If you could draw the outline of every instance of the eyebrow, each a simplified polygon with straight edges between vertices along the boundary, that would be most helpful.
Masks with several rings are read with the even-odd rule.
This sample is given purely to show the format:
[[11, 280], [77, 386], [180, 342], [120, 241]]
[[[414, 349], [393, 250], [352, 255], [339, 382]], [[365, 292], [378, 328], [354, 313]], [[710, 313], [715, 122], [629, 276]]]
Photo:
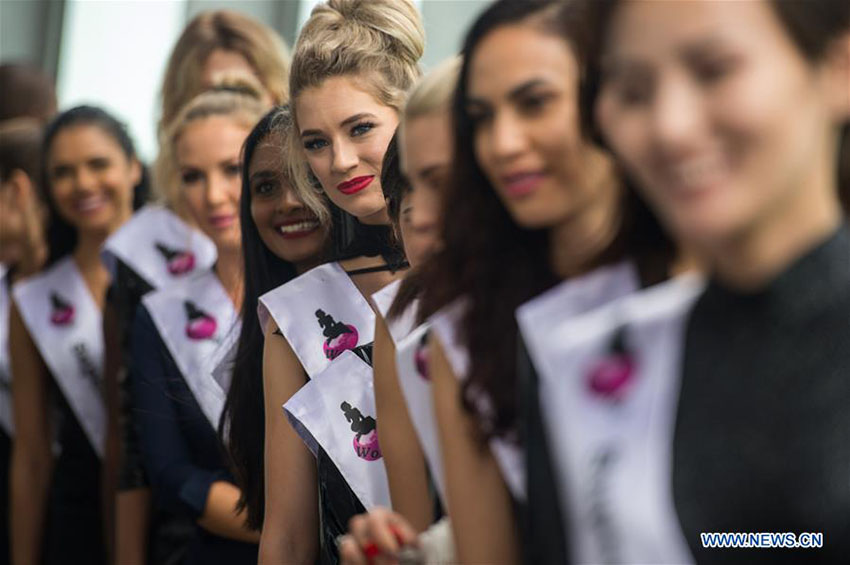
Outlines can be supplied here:
[[[377, 117], [373, 114], [367, 112], [363, 112], [351, 116], [340, 122], [340, 127], [344, 127], [365, 118], [371, 118], [376, 119]], [[313, 129], [309, 130], [305, 130], [300, 134], [302, 138], [313, 135], [321, 135], [323, 132], [317, 129]]]
[[[524, 82], [510, 90], [506, 96], [510, 99], [515, 100], [525, 94], [530, 90], [537, 87], [546, 85], [547, 81], [541, 78], [533, 78]], [[473, 97], [469, 97], [466, 101], [466, 105], [476, 105], [489, 106], [488, 102], [482, 99]]]
[[442, 168], [447, 168], [449, 165], [442, 163], [432, 165], [428, 166], [422, 169], [418, 172], [418, 176], [421, 178], [427, 179], [438, 171]]
[[249, 180], [250, 182], [254, 182], [256, 180], [262, 180], [273, 179], [276, 175], [275, 171], [271, 170], [261, 170], [255, 172], [250, 175]]

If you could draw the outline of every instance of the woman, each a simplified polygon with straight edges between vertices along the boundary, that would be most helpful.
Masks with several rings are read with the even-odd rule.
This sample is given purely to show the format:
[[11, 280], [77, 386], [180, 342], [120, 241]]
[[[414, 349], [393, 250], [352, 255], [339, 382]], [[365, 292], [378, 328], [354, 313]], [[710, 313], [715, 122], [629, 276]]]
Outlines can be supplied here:
[[[316, 510], [321, 507], [323, 532], [322, 560], [337, 561], [333, 539], [343, 532], [349, 517], [364, 510], [363, 503], [351, 490], [331, 457], [322, 449], [317, 450], [319, 479], [313, 456], [281, 413], [279, 408], [344, 350], [353, 348], [365, 361], [359, 367], [365, 380], [371, 379], [369, 360], [375, 315], [365, 298], [395, 279], [403, 261], [392, 239], [379, 179], [384, 152], [397, 124], [402, 95], [418, 74], [417, 62], [423, 51], [423, 32], [418, 13], [410, 2], [356, 2], [349, 0], [334, 0], [316, 7], [296, 43], [290, 82], [295, 128], [291, 137], [295, 148], [290, 154], [298, 187], [310, 187], [307, 178], [312, 172], [332, 206], [324, 207], [322, 196], [310, 188], [302, 189], [303, 201], [326, 221], [331, 217], [335, 262], [309, 272], [261, 299], [269, 316], [264, 357], [264, 383], [266, 411], [266, 505], [262, 545], [262, 558], [271, 562], [310, 562], [319, 555], [319, 518]], [[354, 406], [329, 416], [335, 422], [359, 422]], [[310, 286], [310, 301], [296, 299], [298, 285]], [[323, 492], [317, 502], [317, 480]], [[369, 414], [359, 414], [368, 426]], [[305, 155], [309, 171], [302, 168]], [[314, 279], [328, 284], [311, 284]]]
[[222, 442], [227, 448], [233, 470], [241, 495], [237, 509], [245, 511], [247, 527], [257, 531], [262, 531], [264, 508], [264, 413], [262, 383], [263, 336], [257, 313], [258, 297], [320, 263], [327, 238], [327, 229], [320, 224], [317, 217], [300, 202], [288, 177], [282, 154], [292, 121], [289, 107], [283, 106], [272, 110], [255, 126], [245, 142], [242, 160], [242, 193], [240, 204], [245, 280], [242, 308], [242, 326], [233, 371], [235, 377], [230, 384], [219, 427]]
[[415, 301], [421, 290], [421, 275], [418, 271], [437, 248], [439, 239], [441, 197], [450, 166], [452, 144], [449, 117], [449, 104], [460, 66], [460, 60], [455, 58], [442, 64], [417, 83], [406, 100], [398, 134], [400, 151], [396, 151], [394, 142], [385, 159], [382, 181], [390, 216], [399, 234], [412, 269], [405, 279], [383, 289], [372, 297], [382, 315], [376, 318], [374, 357], [376, 407], [383, 426], [379, 428], [379, 436], [383, 449], [394, 509], [410, 521], [418, 531], [423, 531], [433, 522], [435, 503], [430, 494], [425, 456], [408, 409], [408, 404], [419, 400], [403, 393], [409, 391], [400, 385], [396, 362], [396, 349], [413, 329], [416, 315]]
[[[669, 319], [638, 341], [641, 307], [652, 303], [653, 289], [594, 317], [632, 313], [617, 322], [629, 354], [643, 360], [630, 374], [633, 387], [620, 406], [634, 414], [652, 405], [640, 383], [657, 382], [656, 391], [673, 390], [666, 402], [657, 401], [661, 434], [648, 444], [629, 434], [631, 452], [599, 443], [596, 447], [615, 450], [603, 466], [608, 485], [624, 484], [624, 469], [634, 478], [659, 473], [659, 483], [633, 483], [629, 499], [641, 501], [641, 521], [627, 502], [614, 496], [597, 507], [605, 532], [576, 520], [569, 541], [575, 560], [661, 560], [720, 562], [730, 555], [703, 545], [700, 532], [821, 532], [823, 546], [811, 553], [818, 561], [841, 562], [848, 553], [848, 482], [834, 479], [850, 472], [847, 406], [850, 396], [850, 234], [840, 196], [849, 186], [837, 178], [840, 135], [850, 116], [847, 86], [850, 75], [850, 6], [846, 2], [769, 0], [747, 3], [690, 2], [685, 4], [607, 2], [594, 4], [593, 32], [599, 47], [590, 69], [595, 114], [601, 133], [670, 231], [702, 256], [710, 274], [707, 287], [677, 304], [667, 300]], [[565, 449], [559, 470], [570, 514], [594, 496], [592, 484], [570, 485], [564, 477], [588, 464], [572, 452], [575, 434], [563, 434], [555, 444]], [[799, 561], [798, 551], [760, 549], [746, 553], [748, 563]], [[672, 369], [653, 364], [652, 351], [659, 347], [682, 358]], [[586, 354], [597, 340], [588, 338], [570, 352], [573, 359]], [[567, 415], [553, 420], [550, 429], [568, 429]], [[564, 365], [559, 382], [570, 383], [572, 372]], [[580, 396], [575, 396], [576, 409], [590, 409]], [[599, 333], [600, 340], [610, 336], [610, 329]]]
[[[14, 286], [10, 328], [13, 373], [17, 375], [14, 392], [16, 440], [13, 449], [12, 480], [12, 526], [14, 563], [79, 561], [98, 564], [105, 559], [102, 536], [98, 484], [105, 431], [105, 413], [100, 392], [102, 349], [100, 317], [110, 276], [99, 260], [100, 246], [133, 212], [134, 189], [142, 178], [142, 169], [125, 128], [114, 118], [99, 108], [80, 106], [60, 114], [48, 127], [44, 136], [43, 161], [49, 216], [47, 272]], [[55, 422], [48, 401], [52, 395], [59, 401], [61, 420]], [[52, 426], [57, 426], [61, 451], [54, 462]]]
[[[9, 341], [9, 314], [12, 284], [39, 271], [47, 256], [44, 228], [45, 207], [41, 199], [37, 181], [39, 177], [42, 125], [33, 118], [10, 120], [0, 126], [0, 249], [0, 358], [0, 484], [8, 486], [14, 426], [13, 422]], [[0, 497], [0, 559], [11, 560], [9, 540], [9, 488], [4, 488]]]
[[463, 47], [464, 62], [454, 100], [454, 168], [444, 216], [443, 248], [436, 255], [424, 284], [421, 313], [432, 316], [429, 365], [442, 456], [448, 513], [451, 517], [459, 561], [467, 562], [513, 561], [519, 558], [513, 502], [522, 503], [527, 496], [522, 447], [527, 445], [519, 378], [515, 308], [563, 279], [571, 282], [597, 268], [633, 257], [639, 277], [647, 283], [666, 277], [670, 246], [644, 208], [625, 190], [609, 157], [591, 140], [578, 108], [585, 48], [583, 21], [575, 3], [505, 1], [494, 4], [473, 25]]
[[266, 111], [260, 88], [247, 78], [197, 96], [180, 113], [164, 135], [164, 150], [171, 152], [181, 172], [180, 204], [187, 210], [194, 224], [215, 244], [218, 258], [213, 269], [144, 296], [132, 328], [132, 392], [144, 461], [158, 505], [195, 520], [197, 532], [185, 558], [190, 562], [251, 562], [256, 560], [258, 533], [245, 528], [244, 513], [232, 512], [241, 494], [228, 475], [216, 434], [224, 398], [223, 385], [211, 377], [211, 360], [228, 351], [238, 333], [238, 312], [242, 295], [242, 252], [238, 211], [240, 192], [240, 148], [252, 126]]
[[[115, 304], [105, 312], [105, 335], [118, 343], [107, 346], [107, 400], [110, 411], [110, 438], [103, 482], [109, 503], [105, 512], [117, 512], [115, 523], [115, 560], [121, 563], [163, 563], [180, 558], [192, 527], [165, 513], [152, 516], [150, 537], [148, 533], [148, 491], [126, 391], [119, 398], [118, 377], [131, 363], [129, 352], [129, 328], [141, 297], [149, 291], [208, 268], [215, 259], [214, 246], [197, 230], [193, 230], [185, 209], [169, 207], [179, 187], [179, 174], [170, 155], [161, 151], [155, 167], [155, 186], [160, 202], [138, 214], [106, 244], [105, 251], [113, 260], [116, 282], [110, 294], [110, 304]], [[191, 20], [176, 42], [168, 61], [161, 90], [162, 111], [158, 128], [162, 134], [181, 108], [203, 91], [212, 87], [222, 74], [242, 72], [254, 75], [266, 91], [263, 98], [280, 104], [287, 100], [289, 56], [285, 43], [270, 27], [242, 14], [222, 10], [201, 13]], [[111, 502], [117, 489], [117, 499], [114, 508]]]

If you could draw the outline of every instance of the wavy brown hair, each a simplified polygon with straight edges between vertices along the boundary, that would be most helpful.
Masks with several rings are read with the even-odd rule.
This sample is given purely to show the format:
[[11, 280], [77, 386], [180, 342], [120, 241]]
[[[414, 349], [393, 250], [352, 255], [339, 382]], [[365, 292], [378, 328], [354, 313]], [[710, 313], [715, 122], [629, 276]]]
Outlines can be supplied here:
[[[442, 249], [424, 266], [420, 318], [424, 318], [462, 296], [468, 300], [468, 307], [460, 322], [458, 334], [471, 359], [470, 371], [462, 390], [464, 407], [476, 415], [484, 436], [515, 436], [518, 406], [517, 360], [518, 332], [514, 312], [517, 307], [559, 281], [550, 267], [550, 247], [548, 230], [523, 229], [515, 223], [502, 204], [476, 161], [474, 147], [475, 126], [466, 109], [470, 64], [481, 41], [496, 28], [522, 23], [538, 27], [541, 32], [563, 38], [583, 67], [587, 41], [582, 3], [551, 0], [502, 0], [489, 7], [472, 26], [466, 38], [462, 52], [464, 59], [452, 105], [454, 138], [453, 167], [443, 209]], [[589, 268], [617, 260], [627, 255], [638, 259], [648, 280], [665, 278], [673, 248], [654, 217], [631, 190], [624, 190], [622, 223], [613, 243], [597, 256]], [[483, 393], [490, 399], [493, 410], [485, 414], [478, 412], [474, 399]]]

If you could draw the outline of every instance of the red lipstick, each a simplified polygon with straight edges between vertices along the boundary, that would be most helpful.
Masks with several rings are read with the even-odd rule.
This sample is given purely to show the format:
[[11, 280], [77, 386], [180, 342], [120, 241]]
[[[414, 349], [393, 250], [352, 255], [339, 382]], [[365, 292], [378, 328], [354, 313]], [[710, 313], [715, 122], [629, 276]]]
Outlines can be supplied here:
[[342, 193], [348, 195], [356, 194], [366, 188], [374, 179], [374, 175], [370, 175], [366, 176], [362, 176], [340, 183], [336, 188]]

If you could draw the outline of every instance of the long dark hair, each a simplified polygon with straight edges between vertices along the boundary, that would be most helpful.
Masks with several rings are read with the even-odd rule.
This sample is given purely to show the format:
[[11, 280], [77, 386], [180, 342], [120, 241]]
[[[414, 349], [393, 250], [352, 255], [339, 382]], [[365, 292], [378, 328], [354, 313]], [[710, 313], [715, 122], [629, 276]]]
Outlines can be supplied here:
[[242, 190], [240, 204], [240, 215], [244, 264], [244, 293], [241, 316], [242, 322], [232, 380], [225, 403], [218, 431], [229, 457], [232, 470], [242, 493], [237, 508], [246, 510], [248, 527], [257, 530], [262, 528], [264, 512], [264, 442], [265, 432], [262, 363], [264, 339], [257, 312], [259, 296], [297, 277], [295, 266], [272, 253], [262, 241], [251, 214], [251, 193], [249, 179], [249, 165], [258, 145], [270, 136], [283, 132], [292, 125], [289, 106], [279, 106], [270, 111], [256, 124], [244, 143], [242, 159]]
[[[84, 125], [96, 126], [106, 133], [119, 145], [128, 160], [138, 160], [134, 144], [125, 125], [105, 110], [93, 106], [81, 105], [60, 113], [46, 126], [43, 138], [41, 185], [43, 192], [42, 196], [48, 207], [47, 230], [47, 241], [49, 248], [49, 254], [46, 266], [49, 266], [71, 253], [77, 245], [78, 238], [76, 228], [67, 222], [58, 212], [52, 193], [49, 174], [47, 167], [52, 143], [58, 133], [69, 127]], [[150, 190], [147, 169], [142, 164], [142, 175], [139, 183], [134, 187], [133, 202], [133, 209], [138, 210], [149, 198]]]
[[[424, 267], [420, 317], [424, 318], [457, 298], [466, 297], [468, 306], [459, 326], [459, 344], [468, 350], [471, 361], [470, 372], [463, 386], [462, 400], [467, 410], [476, 413], [484, 436], [515, 436], [517, 412], [517, 327], [513, 314], [516, 307], [555, 284], [558, 280], [550, 265], [550, 241], [548, 230], [525, 229], [515, 224], [477, 163], [474, 148], [475, 125], [465, 110], [470, 66], [479, 43], [495, 28], [531, 20], [545, 32], [564, 37], [580, 62], [584, 60], [586, 39], [581, 6], [575, 2], [565, 3], [555, 0], [502, 0], [489, 7], [478, 19], [467, 34], [462, 52], [464, 59], [452, 106], [455, 141], [452, 172], [443, 208], [443, 247]], [[595, 263], [603, 264], [627, 255], [658, 264], [654, 271], [663, 278], [673, 250], [658, 223], [632, 192], [626, 189], [623, 199], [623, 223], [614, 243], [597, 257]], [[490, 399], [493, 410], [487, 414], [478, 413], [475, 399], [483, 393]]]
[[[811, 62], [822, 61], [833, 42], [843, 34], [850, 32], [850, 3], [846, 0], [811, 0], [804, 2], [797, 0], [768, 0], [770, 4], [799, 50]], [[600, 57], [607, 38], [608, 27], [615, 12], [622, 0], [587, 0], [588, 9], [586, 21], [589, 38], [586, 87], [582, 92], [584, 115], [589, 118], [593, 115], [592, 109], [599, 92], [601, 79]], [[850, 124], [846, 123], [842, 128], [838, 164], [838, 183], [839, 197], [846, 213], [850, 215]], [[601, 137], [598, 131], [593, 131], [597, 139]]]

